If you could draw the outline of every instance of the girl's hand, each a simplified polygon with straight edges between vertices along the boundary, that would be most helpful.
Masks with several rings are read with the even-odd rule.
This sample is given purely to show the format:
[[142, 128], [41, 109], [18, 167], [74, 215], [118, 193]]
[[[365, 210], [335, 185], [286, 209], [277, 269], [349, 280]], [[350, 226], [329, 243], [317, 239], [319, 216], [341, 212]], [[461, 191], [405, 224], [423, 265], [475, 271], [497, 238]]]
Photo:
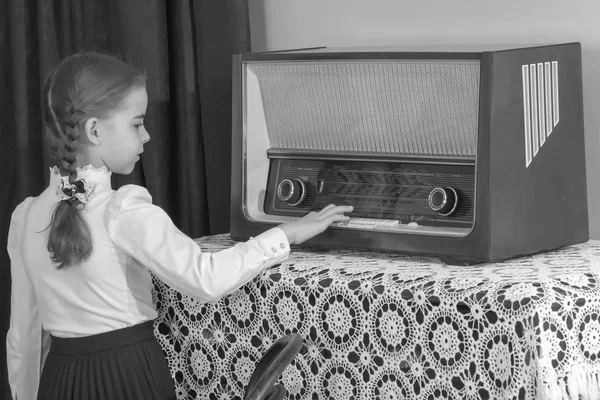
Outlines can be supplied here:
[[318, 212], [311, 212], [302, 218], [298, 220], [281, 224], [279, 227], [286, 235], [290, 244], [299, 244], [309, 239], [326, 230], [327, 227], [334, 222], [345, 221], [350, 218], [342, 214], [353, 211], [353, 206], [337, 206], [330, 204]]

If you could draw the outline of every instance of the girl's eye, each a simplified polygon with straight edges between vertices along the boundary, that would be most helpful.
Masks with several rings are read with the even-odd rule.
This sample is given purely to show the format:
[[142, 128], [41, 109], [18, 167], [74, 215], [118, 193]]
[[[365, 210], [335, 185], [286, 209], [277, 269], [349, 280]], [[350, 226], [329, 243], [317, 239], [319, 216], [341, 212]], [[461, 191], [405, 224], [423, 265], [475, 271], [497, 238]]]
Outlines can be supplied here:
[[138, 123], [140, 124], [137, 124], [134, 126], [138, 129], [143, 126], [143, 123]]

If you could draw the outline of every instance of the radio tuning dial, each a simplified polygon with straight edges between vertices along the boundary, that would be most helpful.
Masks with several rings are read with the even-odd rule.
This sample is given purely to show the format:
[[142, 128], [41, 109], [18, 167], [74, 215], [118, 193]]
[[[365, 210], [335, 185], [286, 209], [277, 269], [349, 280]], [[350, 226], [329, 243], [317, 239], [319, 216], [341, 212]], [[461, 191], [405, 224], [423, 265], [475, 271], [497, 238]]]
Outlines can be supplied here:
[[450, 216], [457, 210], [459, 202], [459, 197], [457, 192], [454, 188], [450, 187], [440, 188], [442, 187], [436, 187], [430, 192], [428, 200], [429, 206], [432, 210], [437, 212], [441, 216]]
[[279, 184], [277, 190], [277, 195], [280, 200], [287, 202], [288, 205], [292, 206], [296, 206], [300, 204], [304, 201], [306, 194], [306, 188], [304, 182], [299, 179], [283, 179]]

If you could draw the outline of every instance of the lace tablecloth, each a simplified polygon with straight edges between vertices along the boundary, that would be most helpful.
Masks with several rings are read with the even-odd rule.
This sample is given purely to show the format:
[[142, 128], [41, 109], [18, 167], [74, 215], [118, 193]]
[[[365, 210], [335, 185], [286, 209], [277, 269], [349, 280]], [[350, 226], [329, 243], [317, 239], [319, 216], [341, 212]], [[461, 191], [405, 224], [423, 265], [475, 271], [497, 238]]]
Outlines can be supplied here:
[[[434, 259], [353, 251], [293, 250], [289, 260], [264, 272], [234, 293], [213, 304], [202, 304], [171, 289], [155, 279], [154, 294], [159, 316], [155, 329], [159, 342], [167, 354], [180, 399], [232, 399], [241, 397], [257, 362], [273, 342], [291, 331], [303, 335], [305, 347], [283, 374], [282, 382], [293, 399], [599, 399], [600, 343], [600, 240], [508, 262], [475, 266], [446, 266]], [[226, 234], [197, 240], [205, 251], [214, 251], [233, 245]]]

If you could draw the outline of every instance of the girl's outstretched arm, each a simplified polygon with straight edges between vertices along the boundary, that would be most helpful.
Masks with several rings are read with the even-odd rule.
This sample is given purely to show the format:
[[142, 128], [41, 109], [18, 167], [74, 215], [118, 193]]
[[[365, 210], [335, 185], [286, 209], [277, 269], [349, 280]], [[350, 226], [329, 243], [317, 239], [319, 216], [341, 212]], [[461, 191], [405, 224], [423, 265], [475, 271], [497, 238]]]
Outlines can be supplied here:
[[202, 251], [194, 241], [178, 229], [166, 213], [160, 207], [153, 205], [151, 197], [146, 189], [135, 185], [125, 185], [117, 191], [107, 205], [105, 217], [105, 225], [108, 233], [114, 244], [157, 275], [161, 280], [174, 289], [202, 301], [212, 302], [234, 291], [253, 278], [263, 270], [286, 259], [290, 250], [290, 242], [298, 243], [324, 230], [333, 221], [348, 218], [338, 215], [344, 207], [330, 207], [318, 213], [314, 213], [298, 221], [273, 228], [245, 242], [239, 243], [227, 249], [212, 253]]

